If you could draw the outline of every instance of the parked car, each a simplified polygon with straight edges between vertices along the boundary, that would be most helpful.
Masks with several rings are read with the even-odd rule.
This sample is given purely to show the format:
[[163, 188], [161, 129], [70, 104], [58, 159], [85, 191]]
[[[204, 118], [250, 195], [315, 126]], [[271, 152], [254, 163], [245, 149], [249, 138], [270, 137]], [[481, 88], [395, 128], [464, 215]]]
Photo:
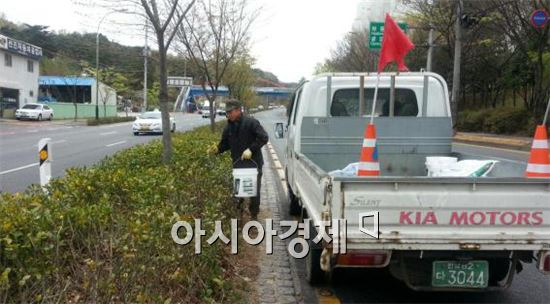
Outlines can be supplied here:
[[226, 116], [226, 113], [224, 109], [218, 109], [217, 111], [217, 115], [224, 116]]
[[[163, 133], [162, 128], [162, 120], [160, 111], [152, 111], [150, 112], [146, 112], [141, 115], [137, 117], [132, 126], [133, 133], [137, 136], [141, 133], [146, 133], [161, 134]], [[171, 115], [170, 118], [171, 132], [175, 132], [176, 124], [174, 119]]]
[[202, 112], [202, 118], [209, 118], [210, 116], [210, 110], [206, 109], [203, 109]]
[[15, 116], [17, 120], [26, 119], [31, 119], [39, 121], [45, 119], [52, 120], [54, 116], [54, 111], [49, 106], [41, 104], [30, 103], [25, 105], [21, 108], [15, 111]]

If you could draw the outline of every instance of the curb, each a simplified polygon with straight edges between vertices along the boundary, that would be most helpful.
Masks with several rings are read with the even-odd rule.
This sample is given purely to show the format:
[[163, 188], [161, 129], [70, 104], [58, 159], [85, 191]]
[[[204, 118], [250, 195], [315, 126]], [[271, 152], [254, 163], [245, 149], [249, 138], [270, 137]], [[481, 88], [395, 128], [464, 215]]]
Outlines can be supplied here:
[[452, 138], [454, 142], [475, 144], [480, 145], [484, 145], [514, 150], [529, 151], [531, 147], [532, 139], [530, 138], [521, 138], [505, 137], [493, 135], [471, 134], [459, 132]]

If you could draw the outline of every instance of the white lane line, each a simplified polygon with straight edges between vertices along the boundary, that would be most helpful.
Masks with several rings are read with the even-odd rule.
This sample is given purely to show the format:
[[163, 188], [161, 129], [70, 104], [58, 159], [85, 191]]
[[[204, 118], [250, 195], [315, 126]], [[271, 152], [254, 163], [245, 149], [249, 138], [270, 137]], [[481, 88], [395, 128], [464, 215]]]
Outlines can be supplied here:
[[39, 132], [39, 130], [27, 130], [27, 133], [35, 133]]
[[20, 167], [12, 169], [6, 171], [0, 172], [0, 175], [4, 175], [10, 173], [22, 170], [36, 166], [40, 165], [37, 163], [39, 162], [35, 163]]
[[[51, 144], [59, 144], [67, 142], [67, 140], [57, 140], [59, 141], [53, 141], [49, 143]], [[36, 145], [33, 145], [33, 147], [38, 147], [38, 144], [34, 144]]]
[[107, 145], [105, 146], [107, 147], [111, 147], [117, 145], [123, 144], [127, 142], [125, 141], [122, 141], [114, 143]]
[[118, 133], [117, 131], [112, 131], [110, 132], [100, 133], [100, 136], [103, 136], [110, 135]]

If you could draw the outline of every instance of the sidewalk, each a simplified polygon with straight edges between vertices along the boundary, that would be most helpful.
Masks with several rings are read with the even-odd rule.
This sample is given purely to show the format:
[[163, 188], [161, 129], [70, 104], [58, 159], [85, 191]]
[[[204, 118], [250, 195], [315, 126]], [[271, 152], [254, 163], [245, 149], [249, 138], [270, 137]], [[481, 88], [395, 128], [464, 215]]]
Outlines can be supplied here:
[[[302, 302], [300, 282], [296, 269], [295, 262], [288, 252], [286, 240], [282, 241], [279, 237], [275, 236], [273, 239], [273, 255], [267, 255], [265, 251], [265, 242], [262, 242], [262, 246], [258, 248], [260, 274], [258, 275], [256, 287], [258, 296], [257, 303], [298, 303]], [[273, 229], [277, 231], [277, 236], [283, 233], [279, 222], [283, 219], [280, 206], [281, 202], [277, 192], [276, 183], [279, 178], [273, 167], [273, 162], [265, 148], [261, 150], [266, 162], [263, 168], [263, 173], [261, 193], [261, 202], [259, 220], [265, 228], [265, 219], [273, 219]]]

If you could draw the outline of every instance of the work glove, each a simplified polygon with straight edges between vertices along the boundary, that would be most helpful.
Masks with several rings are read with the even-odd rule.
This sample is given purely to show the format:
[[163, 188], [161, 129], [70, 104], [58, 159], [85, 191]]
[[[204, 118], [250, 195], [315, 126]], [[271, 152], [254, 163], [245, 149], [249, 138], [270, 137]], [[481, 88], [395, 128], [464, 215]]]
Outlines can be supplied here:
[[252, 157], [252, 153], [250, 149], [247, 149], [242, 153], [241, 160], [250, 160]]
[[213, 155], [218, 154], [219, 150], [218, 151], [218, 146], [215, 144], [213, 144], [208, 147], [207, 152], [208, 154]]

